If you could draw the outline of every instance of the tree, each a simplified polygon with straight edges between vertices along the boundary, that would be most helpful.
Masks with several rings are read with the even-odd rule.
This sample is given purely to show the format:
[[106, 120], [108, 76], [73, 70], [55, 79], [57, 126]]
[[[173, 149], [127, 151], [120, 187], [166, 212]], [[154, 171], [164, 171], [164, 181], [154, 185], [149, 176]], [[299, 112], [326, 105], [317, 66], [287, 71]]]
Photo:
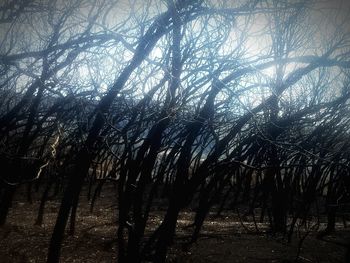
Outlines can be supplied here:
[[[323, 26], [314, 7], [321, 4], [308, 1], [244, 1], [237, 3], [210, 1], [168, 1], [163, 2], [151, 1], [129, 3], [102, 1], [75, 1], [68, 3], [57, 1], [30, 1], [27, 5], [6, 3], [1, 9], [6, 37], [1, 46], [1, 91], [0, 124], [1, 160], [4, 166], [14, 166], [14, 160], [31, 159], [32, 174], [23, 175], [21, 171], [1, 176], [1, 224], [5, 221], [16, 186], [27, 183], [30, 198], [31, 183], [45, 182], [37, 223], [41, 224], [46, 200], [53, 185], [58, 189], [65, 188], [50, 245], [47, 262], [58, 262], [65, 229], [70, 217], [70, 234], [74, 234], [75, 220], [82, 188], [89, 180], [88, 198], [92, 198], [91, 209], [105, 181], [112, 181], [117, 185], [118, 201], [118, 230], [117, 237], [119, 262], [140, 262], [146, 259], [163, 262], [176, 234], [177, 219], [185, 207], [195, 208], [194, 227], [191, 242], [195, 242], [206, 217], [216, 204], [220, 202], [218, 214], [225, 209], [238, 210], [244, 206], [255, 218], [255, 208], [261, 208], [260, 220], [264, 221], [267, 215], [271, 231], [291, 239], [297, 224], [304, 225], [318, 200], [325, 192], [330, 230], [334, 224], [335, 212], [333, 203], [346, 193], [349, 157], [341, 151], [347, 147], [349, 100], [348, 84], [349, 54], [349, 33], [346, 27], [347, 19], [341, 12], [329, 34], [322, 35], [317, 28]], [[162, 221], [150, 235], [145, 234], [158, 199], [166, 203], [166, 212]], [[98, 179], [99, 183], [92, 194], [93, 185]], [[115, 19], [115, 12], [121, 15]]]

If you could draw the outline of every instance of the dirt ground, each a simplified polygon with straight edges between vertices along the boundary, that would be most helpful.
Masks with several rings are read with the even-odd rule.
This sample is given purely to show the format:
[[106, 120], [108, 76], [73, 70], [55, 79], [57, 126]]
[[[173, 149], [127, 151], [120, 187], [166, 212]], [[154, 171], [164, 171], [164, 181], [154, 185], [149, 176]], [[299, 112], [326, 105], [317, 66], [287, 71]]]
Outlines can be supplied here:
[[[266, 234], [266, 225], [257, 224], [260, 233], [256, 233], [254, 224], [240, 221], [235, 214], [226, 214], [219, 218], [210, 215], [204, 226], [199, 240], [189, 248], [184, 248], [183, 244], [190, 233], [190, 229], [185, 227], [190, 224], [194, 214], [190, 212], [183, 212], [179, 221], [177, 235], [174, 246], [169, 250], [168, 262], [249, 262], [294, 262], [298, 252], [298, 243], [300, 239], [296, 236], [293, 242], [288, 244], [278, 237]], [[90, 213], [89, 204], [84, 195], [81, 200], [81, 205], [78, 211], [76, 235], [72, 236], [67, 236], [62, 249], [61, 262], [116, 262], [117, 258], [116, 245], [113, 241], [116, 235], [116, 220], [117, 210], [115, 204], [115, 197], [113, 191], [105, 191], [98, 200], [94, 211]], [[45, 262], [50, 237], [56, 217], [59, 205], [59, 200], [52, 200], [47, 203], [43, 226], [34, 225], [40, 201], [35, 201], [31, 204], [25, 202], [23, 195], [17, 196], [9, 215], [7, 224], [0, 229], [0, 263], [6, 263]], [[345, 248], [342, 246], [350, 236], [350, 231], [339, 223], [335, 233], [321, 240], [317, 239], [314, 233], [309, 234], [305, 240], [299, 255], [298, 262], [344, 262]], [[149, 231], [155, 228], [160, 221], [163, 212], [161, 210], [152, 212]]]

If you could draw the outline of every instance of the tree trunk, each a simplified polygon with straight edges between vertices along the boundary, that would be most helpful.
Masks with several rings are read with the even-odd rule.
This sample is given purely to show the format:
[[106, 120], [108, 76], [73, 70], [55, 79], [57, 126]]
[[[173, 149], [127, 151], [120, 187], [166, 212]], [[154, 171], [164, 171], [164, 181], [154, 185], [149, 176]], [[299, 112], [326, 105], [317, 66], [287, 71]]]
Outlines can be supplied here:
[[155, 249], [154, 262], [157, 263], [161, 263], [165, 262], [168, 247], [171, 245], [174, 237], [176, 228], [176, 224], [180, 210], [180, 207], [176, 205], [172, 205], [170, 204], [163, 222], [162, 221], [161, 229], [156, 245]]
[[80, 154], [75, 171], [75, 174], [71, 174], [69, 182], [64, 194], [59, 211], [53, 233], [51, 238], [50, 243], [48, 254], [47, 263], [58, 263], [59, 261], [61, 247], [64, 235], [64, 231], [69, 217], [70, 212], [72, 208], [78, 200], [79, 195], [82, 187], [85, 176], [87, 174], [92, 158], [91, 154], [86, 151], [82, 150]]
[[10, 185], [6, 185], [4, 191], [3, 197], [0, 204], [0, 226], [4, 225], [6, 223], [6, 219], [10, 208], [11, 207], [13, 198], [16, 190], [16, 186]]

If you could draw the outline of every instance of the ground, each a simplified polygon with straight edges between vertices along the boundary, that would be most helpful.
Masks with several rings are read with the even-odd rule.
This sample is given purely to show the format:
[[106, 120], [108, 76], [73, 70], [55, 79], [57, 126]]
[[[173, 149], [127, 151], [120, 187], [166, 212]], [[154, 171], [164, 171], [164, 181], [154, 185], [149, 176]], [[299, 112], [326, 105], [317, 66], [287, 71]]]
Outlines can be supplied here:
[[[178, 225], [178, 231], [174, 246], [169, 250], [168, 262], [253, 262], [294, 262], [298, 253], [299, 237], [295, 237], [293, 242], [288, 244], [279, 237], [266, 234], [266, 225], [258, 224], [259, 233], [256, 232], [254, 224], [247, 222], [243, 222], [234, 214], [227, 213], [218, 218], [211, 215], [206, 222], [199, 240], [189, 248], [184, 248], [183, 243], [187, 239], [191, 229], [187, 227], [191, 222], [194, 214], [189, 211], [185, 211], [181, 215]], [[102, 193], [93, 212], [89, 212], [89, 204], [84, 195], [81, 200], [81, 205], [78, 212], [76, 234], [65, 239], [62, 251], [61, 262], [116, 262], [117, 254], [114, 240], [116, 231], [116, 220], [117, 210], [113, 191], [110, 190]], [[43, 226], [34, 225], [39, 204], [39, 200], [30, 204], [24, 200], [24, 196], [17, 195], [5, 226], [0, 229], [0, 263], [6, 263], [45, 262], [48, 244], [59, 206], [59, 200], [52, 200], [47, 203]], [[322, 240], [317, 239], [315, 233], [311, 233], [306, 237], [299, 254], [298, 262], [344, 262], [345, 248], [342, 246], [350, 235], [350, 231], [339, 223], [337, 231]], [[163, 212], [161, 210], [152, 212], [149, 232], [159, 223]]]

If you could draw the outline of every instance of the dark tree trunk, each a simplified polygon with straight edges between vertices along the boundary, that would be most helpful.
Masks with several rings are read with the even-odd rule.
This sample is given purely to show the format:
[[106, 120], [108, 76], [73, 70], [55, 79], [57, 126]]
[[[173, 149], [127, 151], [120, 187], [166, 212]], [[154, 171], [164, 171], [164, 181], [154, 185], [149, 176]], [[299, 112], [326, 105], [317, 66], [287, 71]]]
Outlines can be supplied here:
[[51, 188], [52, 184], [51, 180], [50, 179], [42, 195], [38, 212], [38, 215], [36, 220], [35, 225], [42, 225], [46, 201], [48, 200], [49, 192]]
[[72, 208], [77, 203], [78, 199], [83, 183], [85, 177], [88, 171], [91, 161], [92, 155], [85, 151], [83, 149], [77, 162], [77, 167], [74, 174], [71, 174], [69, 182], [64, 194], [59, 211], [53, 233], [51, 239], [48, 254], [47, 263], [58, 263], [59, 261], [61, 247], [64, 235], [64, 231]]
[[272, 229], [274, 233], [280, 233], [284, 234], [286, 233], [287, 223], [288, 200], [286, 198], [285, 193], [282, 189], [282, 191], [276, 191], [276, 192], [272, 194], [272, 212], [273, 224]]
[[12, 200], [13, 200], [16, 189], [16, 186], [12, 185], [6, 185], [4, 191], [1, 202], [0, 203], [0, 226], [4, 225], [6, 222], [7, 216], [10, 208], [12, 204]]
[[161, 263], [165, 262], [168, 247], [172, 244], [175, 233], [176, 228], [176, 224], [180, 210], [180, 208], [176, 205], [172, 205], [170, 204], [163, 222], [162, 223], [160, 232], [159, 237], [156, 243], [155, 249], [154, 260], [155, 263]]
[[27, 202], [30, 204], [32, 204], [32, 182], [29, 182], [27, 185], [26, 190]]
[[336, 218], [337, 206], [335, 205], [329, 205], [327, 210], [327, 226], [325, 230], [325, 232], [330, 233], [334, 231], [335, 229]]

